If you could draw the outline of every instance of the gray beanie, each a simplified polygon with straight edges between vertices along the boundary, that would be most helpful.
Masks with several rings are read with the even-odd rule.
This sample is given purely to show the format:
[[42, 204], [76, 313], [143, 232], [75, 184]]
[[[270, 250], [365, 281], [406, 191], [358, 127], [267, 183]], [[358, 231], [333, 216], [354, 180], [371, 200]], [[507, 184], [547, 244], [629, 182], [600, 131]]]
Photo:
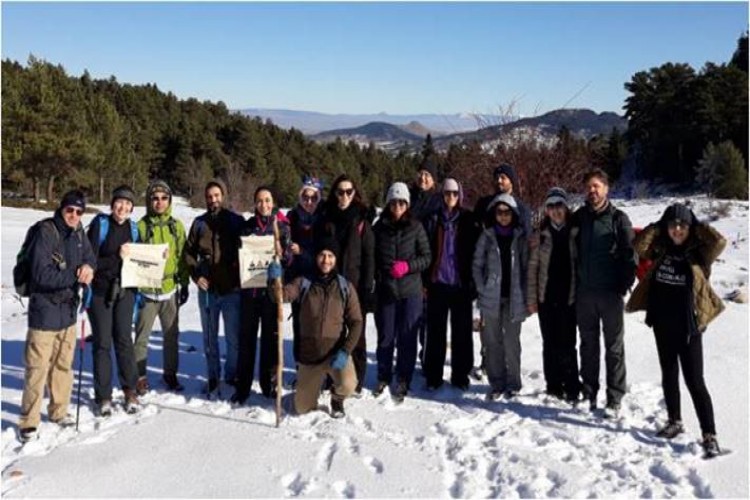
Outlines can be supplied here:
[[394, 200], [403, 200], [410, 204], [410, 194], [407, 185], [401, 182], [396, 182], [389, 187], [386, 197], [386, 204], [387, 204]]

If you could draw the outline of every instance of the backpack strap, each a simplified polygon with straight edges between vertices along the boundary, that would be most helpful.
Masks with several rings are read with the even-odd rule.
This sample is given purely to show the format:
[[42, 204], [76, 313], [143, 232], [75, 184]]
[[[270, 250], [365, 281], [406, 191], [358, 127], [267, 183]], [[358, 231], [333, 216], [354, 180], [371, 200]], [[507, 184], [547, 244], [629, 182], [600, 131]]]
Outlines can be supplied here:
[[106, 239], [109, 229], [109, 217], [105, 214], [100, 214], [96, 216], [99, 222], [99, 231], [98, 246], [101, 247]]
[[[336, 278], [339, 286], [339, 290], [343, 301], [345, 306], [348, 302], [349, 294], [349, 283], [347, 279], [341, 274], [337, 274]], [[308, 278], [304, 277], [301, 284], [300, 288], [299, 303], [303, 301], [312, 283]]]

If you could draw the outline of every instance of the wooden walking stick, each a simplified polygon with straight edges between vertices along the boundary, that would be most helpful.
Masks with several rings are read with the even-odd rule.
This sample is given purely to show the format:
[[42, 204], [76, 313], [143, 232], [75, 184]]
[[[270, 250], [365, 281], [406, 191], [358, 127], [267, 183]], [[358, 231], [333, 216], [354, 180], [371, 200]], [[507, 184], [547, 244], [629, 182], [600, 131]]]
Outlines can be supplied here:
[[[283, 369], [284, 365], [283, 334], [283, 300], [282, 279], [279, 277], [274, 280], [273, 289], [277, 306], [277, 350], [276, 393], [276, 427], [278, 428], [280, 424], [282, 411], [281, 406]], [[274, 216], [273, 228], [274, 234], [275, 253], [274, 260], [281, 265], [281, 239], [277, 220]]]

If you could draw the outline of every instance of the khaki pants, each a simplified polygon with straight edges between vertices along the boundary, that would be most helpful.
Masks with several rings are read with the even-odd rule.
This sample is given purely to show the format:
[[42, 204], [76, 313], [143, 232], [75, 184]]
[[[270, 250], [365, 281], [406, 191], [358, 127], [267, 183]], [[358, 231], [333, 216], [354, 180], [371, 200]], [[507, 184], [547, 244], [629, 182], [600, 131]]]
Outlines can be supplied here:
[[163, 334], [163, 367], [164, 373], [176, 374], [178, 370], [178, 341], [179, 331], [178, 298], [175, 294], [166, 301], [154, 301], [144, 297], [144, 305], [139, 311], [135, 330], [136, 332], [134, 347], [135, 358], [139, 377], [146, 377], [149, 338], [157, 315], [160, 321]]
[[334, 383], [333, 392], [334, 396], [343, 400], [354, 392], [357, 384], [357, 379], [354, 365], [350, 356], [344, 369], [340, 371], [335, 370], [330, 366], [331, 358], [326, 359], [323, 363], [316, 365], [309, 365], [299, 364], [298, 370], [296, 390], [294, 398], [295, 410], [298, 415], [317, 409], [317, 403], [321, 390], [321, 385], [325, 375], [330, 375]]
[[49, 392], [48, 416], [51, 421], [59, 420], [67, 414], [73, 383], [73, 365], [76, 336], [76, 325], [74, 324], [64, 330], [44, 330], [28, 329], [25, 350], [25, 376], [21, 410], [19, 421], [19, 428], [38, 427], [41, 419], [40, 414], [45, 385]]

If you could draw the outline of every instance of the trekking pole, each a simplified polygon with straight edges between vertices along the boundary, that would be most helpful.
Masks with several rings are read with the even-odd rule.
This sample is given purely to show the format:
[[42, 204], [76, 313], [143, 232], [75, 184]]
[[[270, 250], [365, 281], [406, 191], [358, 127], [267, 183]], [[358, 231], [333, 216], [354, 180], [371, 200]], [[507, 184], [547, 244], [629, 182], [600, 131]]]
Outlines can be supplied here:
[[[283, 337], [283, 298], [282, 281], [280, 277], [274, 280], [274, 293], [277, 306], [277, 349], [276, 392], [276, 427], [279, 427], [281, 419], [281, 405], [283, 368], [284, 364]], [[276, 218], [274, 218], [274, 225], [275, 255], [274, 260], [280, 264], [281, 256], [278, 249], [280, 245], [280, 234]]]
[[[85, 318], [82, 313], [81, 318], [81, 334], [79, 344], [79, 360], [78, 379], [77, 396], [76, 419], [75, 430], [78, 431], [79, 423], [81, 400], [82, 374], [85, 340]], [[81, 308], [81, 313], [87, 310], [87, 305], [89, 298], [88, 293], [90, 293], [87, 286], [83, 295], [84, 296]]]

